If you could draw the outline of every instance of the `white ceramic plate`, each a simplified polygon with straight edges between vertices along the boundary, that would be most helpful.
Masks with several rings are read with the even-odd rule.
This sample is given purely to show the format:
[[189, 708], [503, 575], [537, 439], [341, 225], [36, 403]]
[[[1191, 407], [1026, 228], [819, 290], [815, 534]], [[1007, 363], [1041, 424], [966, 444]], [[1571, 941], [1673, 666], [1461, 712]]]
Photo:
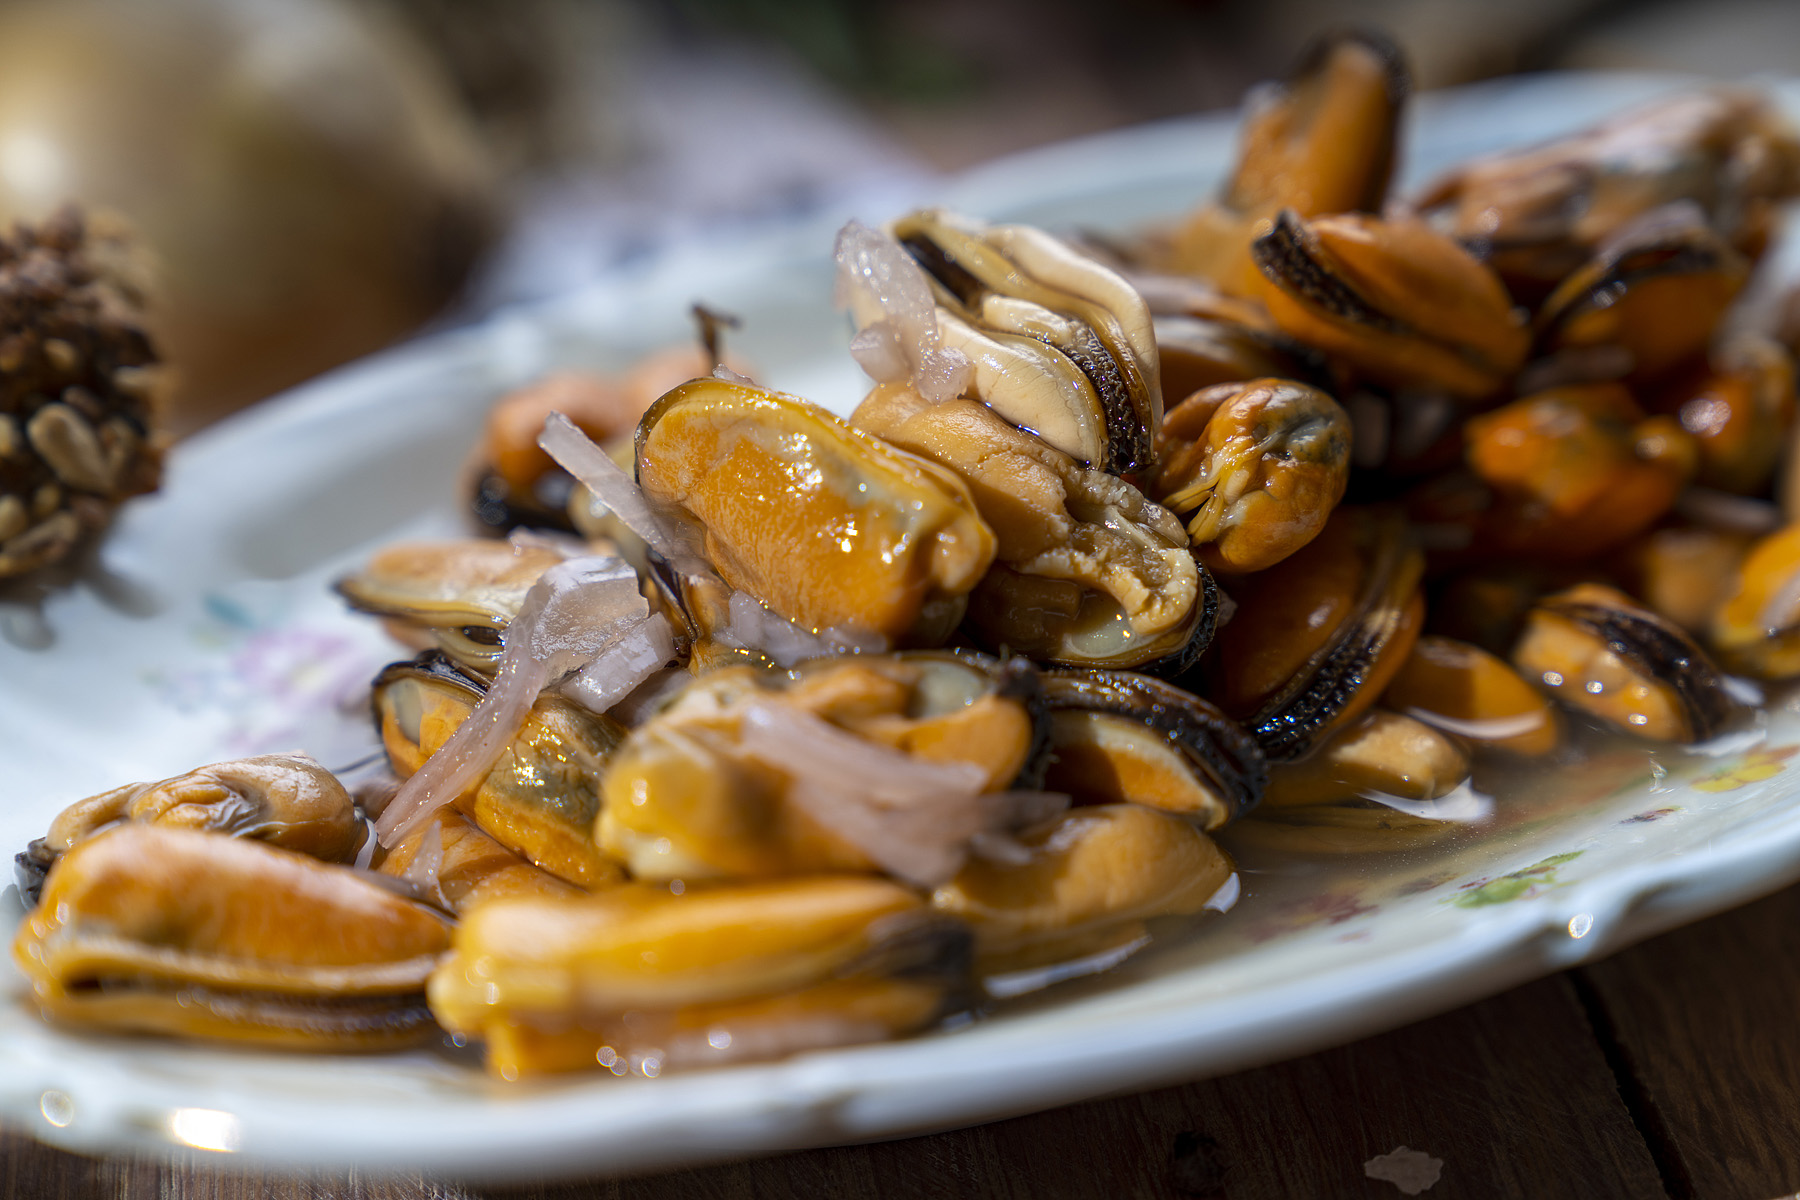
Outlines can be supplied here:
[[[373, 1057], [272, 1055], [144, 1039], [70, 1035], [39, 1022], [11, 965], [0, 976], [0, 1117], [68, 1148], [107, 1153], [194, 1144], [296, 1165], [416, 1168], [488, 1177], [632, 1169], [950, 1127], [1266, 1062], [1416, 1019], [1762, 894], [1800, 877], [1800, 714], [1787, 706], [1711, 755], [1605, 755], [1537, 784], [1478, 836], [1396, 857], [1308, 865], [1248, 860], [1238, 909], [1166, 938], [1115, 972], [1017, 1001], [988, 1018], [909, 1041], [654, 1080], [604, 1075], [504, 1086], [448, 1050]], [[847, 411], [864, 387], [829, 301], [831, 221], [732, 251], [694, 250], [634, 278], [393, 351], [315, 382], [182, 445], [160, 496], [132, 505], [104, 549], [104, 566], [36, 611], [0, 606], [0, 845], [18, 850], [66, 803], [106, 787], [244, 753], [304, 747], [329, 764], [349, 763], [373, 747], [360, 689], [394, 649], [325, 591], [328, 579], [378, 545], [403, 536], [456, 533], [460, 465], [491, 400], [554, 365], [623, 366], [637, 353], [687, 336], [687, 307], [696, 297], [747, 318], [737, 345], [770, 383]], [[1232, 116], [1155, 125], [1032, 153], [971, 174], [936, 199], [985, 216], [1119, 229], [1184, 209], [1210, 191], [1233, 150]], [[1424, 97], [1408, 157], [1410, 181], [1470, 154], [1559, 133], [1669, 85], [1640, 78], [1565, 75]]]

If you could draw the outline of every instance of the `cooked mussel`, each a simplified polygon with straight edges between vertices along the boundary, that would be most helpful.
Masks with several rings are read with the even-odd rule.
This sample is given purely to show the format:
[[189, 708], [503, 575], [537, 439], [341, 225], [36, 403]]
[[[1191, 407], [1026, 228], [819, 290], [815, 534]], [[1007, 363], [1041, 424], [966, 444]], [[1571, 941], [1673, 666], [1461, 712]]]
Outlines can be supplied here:
[[1263, 277], [1259, 294], [1277, 325], [1286, 333], [1345, 362], [1368, 379], [1390, 387], [1428, 387], [1473, 400], [1493, 394], [1523, 362], [1531, 337], [1497, 277], [1458, 245], [1418, 219], [1400, 214], [1385, 218], [1349, 213], [1306, 219], [1286, 209], [1252, 245], [1252, 254]]
[[852, 421], [889, 442], [946, 466], [962, 478], [997, 542], [996, 562], [970, 598], [969, 622], [987, 645], [1005, 647], [1041, 660], [1079, 666], [1130, 668], [1164, 659], [1191, 661], [1210, 640], [1217, 606], [1216, 589], [1189, 549], [1187, 535], [1174, 515], [1119, 478], [1079, 465], [1067, 455], [1003, 420], [986, 406], [960, 398], [932, 404], [905, 385], [879, 385], [856, 410]]
[[798, 398], [720, 379], [702, 379], [675, 388], [655, 404], [640, 423], [637, 436], [636, 481], [652, 502], [686, 514], [702, 527], [705, 555], [731, 587], [750, 594], [786, 619], [814, 632], [845, 627], [897, 641], [936, 643], [960, 620], [966, 595], [993, 560], [993, 539], [960, 480], [944, 468], [898, 449]]
[[1670, 369], [1703, 353], [1718, 323], [1747, 280], [1750, 264], [1705, 223], [1695, 206], [1686, 204], [1651, 211], [1617, 231], [1597, 248], [1594, 258], [1566, 278], [1539, 308], [1535, 320], [1540, 351], [1548, 354], [1591, 353], [1601, 347], [1617, 348], [1634, 384], [1654, 380]]
[[1386, 509], [1339, 508], [1318, 538], [1271, 569], [1241, 578], [1232, 589], [1238, 607], [1205, 667], [1208, 695], [1248, 728], [1273, 763], [1303, 758], [1332, 731], [1348, 723], [1372, 704], [1410, 652], [1424, 615], [1419, 586], [1424, 562], [1399, 513]]
[[924, 210], [897, 220], [891, 232], [933, 280], [939, 334], [946, 346], [967, 356], [975, 368], [967, 394], [1084, 465], [1118, 474], [1149, 467], [1162, 410], [1159, 358], [1149, 310], [1137, 292], [1120, 275], [1039, 229], [1018, 225], [987, 226], [938, 210]]
[[329, 862], [347, 862], [354, 858], [366, 835], [366, 825], [356, 813], [353, 800], [338, 779], [308, 755], [273, 754], [212, 764], [157, 782], [128, 784], [77, 802], [54, 818], [45, 837], [34, 841], [16, 860], [21, 892], [35, 903], [45, 872], [77, 843], [121, 822], [134, 822], [253, 838]]
[[1558, 700], [1616, 730], [1653, 740], [1686, 743], [1708, 740], [1718, 732], [1737, 707], [1718, 669], [1696, 643], [1673, 623], [1640, 606], [1615, 589], [1596, 584], [1582, 584], [1542, 600], [1533, 609], [1511, 657], [1522, 673]]
[[468, 539], [458, 541], [401, 543], [381, 551], [359, 571], [336, 582], [335, 588], [353, 608], [384, 618], [388, 631], [412, 649], [438, 648], [469, 669], [491, 676], [498, 666], [504, 630], [518, 612], [529, 589], [546, 570], [564, 560], [564, 554], [539, 543]]
[[1123, 953], [1144, 938], [1144, 920], [1158, 916], [1194, 914], [1222, 896], [1233, 882], [1233, 864], [1214, 842], [1181, 817], [1131, 803], [1079, 807], [1020, 836], [1024, 855], [973, 859], [932, 895], [933, 907], [968, 922], [974, 931], [977, 973], [988, 976], [1098, 955]]
[[505, 900], [471, 912], [456, 932], [455, 952], [431, 978], [431, 1011], [448, 1030], [485, 1039], [489, 1069], [504, 1077], [599, 1067], [654, 1076], [666, 1068], [776, 1057], [797, 1051], [883, 1039], [923, 1027], [944, 1013], [965, 989], [969, 934], [906, 888], [870, 876], [825, 875], [677, 891], [635, 883], [575, 900]]
[[1384, 705], [1481, 748], [1536, 758], [1553, 752], [1560, 743], [1560, 723], [1553, 708], [1506, 661], [1470, 643], [1430, 634], [1420, 637], [1384, 692]]
[[[592, 832], [607, 760], [624, 737], [622, 726], [552, 693], [538, 695], [523, 726], [491, 769], [453, 802], [490, 836], [544, 870], [585, 888], [616, 881], [621, 871], [595, 844]], [[373, 701], [377, 727], [396, 776], [410, 778], [465, 720], [483, 695], [486, 683], [437, 652], [429, 651], [410, 662], [389, 665], [374, 680]]]
[[1694, 472], [1698, 452], [1691, 436], [1671, 416], [1646, 416], [1623, 386], [1613, 383], [1562, 386], [1532, 394], [1470, 419], [1465, 426], [1466, 462], [1492, 493], [1475, 517], [1474, 548], [1562, 561], [1581, 560], [1626, 541], [1654, 524], [1672, 505]]
[[1228, 844], [1316, 854], [1388, 853], [1427, 844], [1487, 818], [1493, 810], [1492, 799], [1470, 787], [1470, 759], [1458, 740], [1408, 716], [1377, 708], [1337, 732], [1307, 760], [1275, 765], [1263, 807], [1227, 832]]
[[1775, 207], [1800, 185], [1800, 147], [1769, 99], [1746, 91], [1720, 88], [1687, 92], [1664, 98], [1545, 145], [1486, 157], [1457, 168], [1427, 188], [1418, 201], [1447, 230], [1487, 260], [1523, 299], [1535, 301], [1580, 267], [1602, 242], [1645, 212], [1680, 200], [1697, 203], [1714, 229], [1740, 252], [1754, 255], [1768, 237]]
[[1378, 707], [1341, 729], [1305, 760], [1274, 765], [1264, 800], [1269, 812], [1364, 799], [1422, 802], [1444, 798], [1469, 779], [1470, 758], [1457, 741], [1420, 720]]
[[1154, 472], [1146, 481], [1147, 493], [1186, 522], [1191, 544], [1207, 568], [1233, 574], [1257, 571], [1274, 565], [1315, 537], [1346, 490], [1353, 437], [1348, 417], [1330, 396], [1306, 385], [1278, 379], [1260, 379], [1245, 383], [1225, 384], [1192, 394], [1166, 414]]
[[46, 881], [42, 902], [23, 921], [13, 945], [14, 959], [31, 982], [37, 1004], [52, 1020], [102, 1029], [224, 1039], [317, 1050], [379, 1050], [417, 1040], [434, 1028], [423, 998], [426, 979], [451, 940], [449, 919], [357, 872], [259, 842], [184, 829], [128, 823], [77, 843], [56, 865]]
[[1068, 793], [1080, 803], [1129, 802], [1180, 814], [1210, 831], [1245, 813], [1256, 804], [1268, 780], [1267, 763], [1253, 738], [1210, 703], [1161, 679], [1119, 671], [1063, 671], [1045, 673], [1042, 687], [1050, 711], [1052, 760], [1044, 785], [1052, 791]]
[[1697, 365], [1669, 380], [1649, 403], [1657, 411], [1673, 414], [1696, 442], [1699, 458], [1696, 483], [1749, 497], [1762, 493], [1770, 482], [1787, 443], [1795, 406], [1796, 371], [1792, 354], [1774, 339], [1747, 333], [1729, 340], [1703, 365]]
[[1323, 388], [1329, 386], [1330, 370], [1324, 357], [1275, 329], [1265, 317], [1253, 324], [1211, 316], [1155, 314], [1153, 322], [1161, 362], [1166, 436], [1170, 410], [1196, 391], [1218, 385], [1275, 377]]
[[1278, 211], [1289, 207], [1303, 217], [1356, 210], [1380, 211], [1392, 174], [1401, 112], [1410, 87], [1409, 71], [1397, 46], [1385, 37], [1362, 29], [1332, 33], [1312, 43], [1285, 85], [1258, 89], [1246, 104], [1236, 167], [1215, 202], [1199, 209], [1174, 233], [1169, 251], [1170, 267], [1210, 280], [1237, 294], [1254, 294], [1257, 271], [1249, 256], [1249, 245]]
[[[1623, 590], [1696, 637], [1706, 638], [1717, 614], [1738, 588], [1741, 568], [1758, 537], [1753, 531], [1679, 521], [1662, 525], [1631, 542], [1608, 560], [1610, 571]], [[1727, 662], [1731, 657], [1716, 640], [1712, 645]]]
[[487, 835], [465, 814], [448, 807], [439, 809], [386, 853], [377, 872], [411, 883], [421, 898], [459, 916], [493, 900], [518, 896], [577, 896], [582, 889], [536, 866]]
[[596, 441], [607, 441], [630, 432], [653, 396], [637, 397], [610, 380], [587, 372], [555, 372], [505, 395], [489, 410], [479, 453], [483, 460], [473, 487], [472, 512], [482, 524], [503, 533], [519, 525], [570, 529], [568, 510], [573, 483], [537, 445], [536, 438], [550, 412], [562, 413]]
[[1035, 672], [1020, 659], [1004, 664], [984, 656], [925, 652], [816, 660], [786, 674], [732, 666], [695, 678], [661, 713], [633, 732], [609, 765], [596, 837], [641, 880], [739, 879], [845, 870], [880, 870], [926, 886], [952, 875], [974, 845], [1060, 809], [1064, 801], [1031, 790], [1041, 778], [1047, 724]]
[[1756, 541], [1736, 571], [1727, 576], [1730, 592], [1710, 621], [1710, 640], [1729, 667], [1766, 679], [1789, 679], [1800, 675], [1800, 524], [1791, 524]]

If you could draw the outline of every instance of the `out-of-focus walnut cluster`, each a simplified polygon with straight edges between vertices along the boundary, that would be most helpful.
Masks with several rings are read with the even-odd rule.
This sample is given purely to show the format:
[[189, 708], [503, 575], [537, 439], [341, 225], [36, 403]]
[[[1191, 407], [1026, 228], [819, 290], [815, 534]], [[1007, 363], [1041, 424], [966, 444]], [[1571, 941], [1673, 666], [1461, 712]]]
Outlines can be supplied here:
[[158, 359], [142, 321], [142, 291], [132, 276], [132, 260], [122, 234], [67, 207], [37, 226], [17, 225], [0, 240], [0, 579], [61, 559], [85, 534], [103, 527], [122, 500], [157, 488], [163, 451], [152, 427], [153, 396], [159, 376]]

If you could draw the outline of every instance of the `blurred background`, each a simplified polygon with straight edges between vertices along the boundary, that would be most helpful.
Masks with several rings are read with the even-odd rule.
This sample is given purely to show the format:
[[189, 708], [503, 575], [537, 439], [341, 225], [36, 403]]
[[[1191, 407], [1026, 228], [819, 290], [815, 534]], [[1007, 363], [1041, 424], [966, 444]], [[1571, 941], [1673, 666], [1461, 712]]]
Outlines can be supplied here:
[[73, 198], [123, 214], [143, 239], [157, 283], [156, 331], [179, 380], [164, 423], [178, 435], [337, 364], [426, 328], [463, 323], [505, 304], [575, 288], [683, 240], [732, 237], [829, 206], [915, 192], [935, 175], [1035, 145], [1154, 118], [1236, 106], [1251, 84], [1284, 74], [1300, 48], [1323, 27], [1380, 24], [1407, 48], [1420, 87], [1442, 87], [1505, 73], [1576, 68], [1674, 70], [1727, 79], [1791, 72], [1800, 37], [1800, 5], [1776, 0], [1128, 0], [1099, 5], [1058, 0], [358, 0], [0, 0], [0, 229]]

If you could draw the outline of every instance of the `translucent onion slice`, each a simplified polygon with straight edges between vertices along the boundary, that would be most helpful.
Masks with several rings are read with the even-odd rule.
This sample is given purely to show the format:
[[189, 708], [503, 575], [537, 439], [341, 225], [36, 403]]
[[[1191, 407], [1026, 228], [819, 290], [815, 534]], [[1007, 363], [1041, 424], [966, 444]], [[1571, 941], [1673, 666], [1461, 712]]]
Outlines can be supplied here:
[[973, 379], [973, 365], [963, 352], [944, 346], [939, 336], [936, 305], [926, 273], [892, 236], [852, 220], [839, 231], [834, 253], [838, 268], [839, 303], [850, 308], [860, 330], [851, 344], [851, 354], [870, 376], [880, 382], [908, 380], [927, 400], [938, 401], [959, 397]]
[[782, 617], [747, 593], [734, 590], [729, 599], [729, 623], [725, 629], [715, 632], [714, 640], [739, 648], [759, 650], [784, 669], [809, 659], [852, 653], [881, 653], [888, 649], [886, 639], [871, 631], [829, 626], [816, 634]]
[[517, 734], [539, 693], [588, 664], [628, 630], [644, 621], [649, 607], [639, 591], [636, 573], [626, 561], [611, 556], [567, 560], [547, 570], [528, 592], [517, 616], [504, 632], [499, 669], [487, 692], [439, 749], [401, 787], [376, 824], [384, 846], [390, 847], [489, 771]]
[[611, 512], [675, 569], [685, 575], [711, 576], [715, 571], [686, 534], [680, 515], [652, 504], [629, 475], [563, 414], [551, 413], [537, 442], [541, 448], [596, 496]]
[[563, 695], [597, 713], [604, 713], [679, 656], [672, 627], [663, 613], [654, 613], [627, 630], [592, 661], [580, 669], [563, 684], [560, 690]]
[[[925, 889], [947, 882], [962, 866], [975, 839], [1033, 824], [1067, 807], [1067, 797], [1038, 792], [981, 793], [987, 772], [973, 763], [934, 763], [864, 740], [813, 715], [779, 703], [752, 702], [742, 712], [738, 747], [746, 756], [789, 776], [789, 798], [815, 821], [868, 855], [882, 870]], [[993, 838], [985, 838], [984, 845], [992, 851]]]
[[397, 877], [414, 885], [425, 899], [447, 909], [451, 907], [440, 886], [439, 879], [444, 858], [441, 829], [440, 825], [432, 824], [426, 829], [416, 853], [403, 872]]

